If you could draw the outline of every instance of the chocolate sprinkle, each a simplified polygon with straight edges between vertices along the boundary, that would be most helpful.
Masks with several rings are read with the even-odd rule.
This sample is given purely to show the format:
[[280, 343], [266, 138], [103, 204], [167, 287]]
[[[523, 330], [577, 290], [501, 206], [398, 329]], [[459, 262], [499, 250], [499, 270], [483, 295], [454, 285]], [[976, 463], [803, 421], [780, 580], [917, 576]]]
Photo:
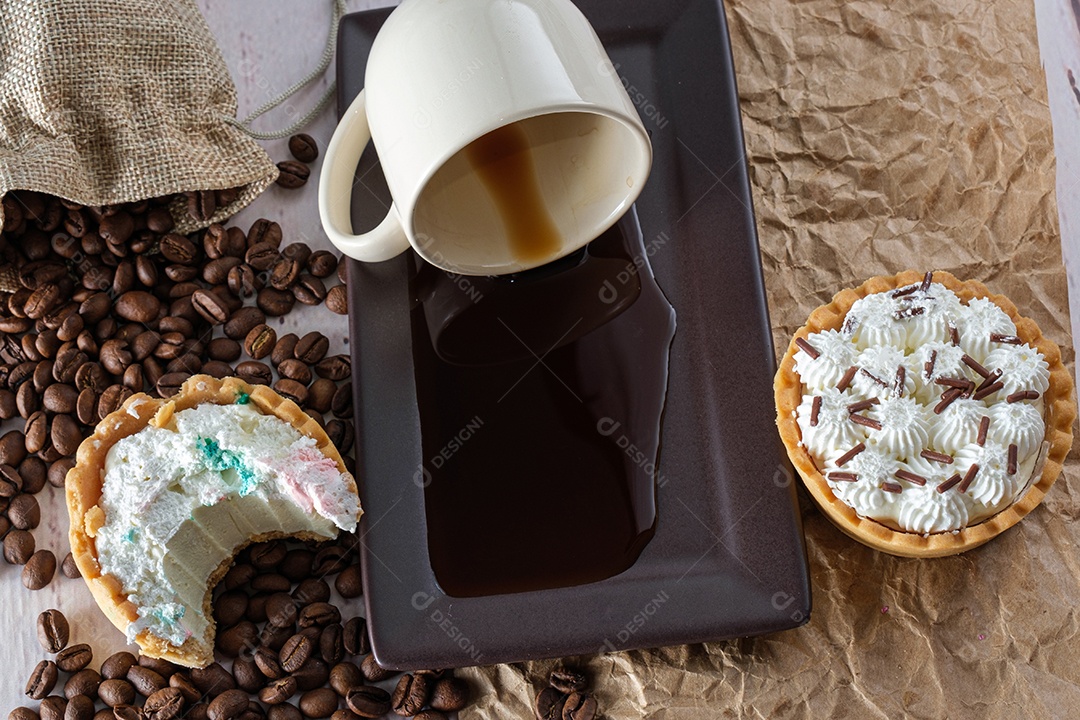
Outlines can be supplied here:
[[880, 422], [869, 417], [855, 413], [849, 415], [849, 419], [857, 424], [876, 430], [881, 430], [882, 426]]
[[857, 455], [865, 450], [865, 443], [860, 442], [836, 460], [836, 464], [838, 467], [842, 467]]
[[841, 330], [842, 334], [849, 337], [853, 334], [856, 323], [856, 318], [852, 315], [849, 314], [845, 320]]
[[991, 372], [975, 360], [969, 355], [965, 353], [961, 358], [962, 362], [984, 378], [989, 377]]
[[974, 383], [970, 380], [945, 377], [941, 377], [934, 380], [934, 383], [940, 385], [965, 390], [974, 387]]
[[925, 307], [919, 306], [907, 308], [894, 312], [893, 315], [894, 319], [901, 320], [921, 315], [925, 312]]
[[903, 488], [900, 484], [888, 481], [887, 481], [880, 484], [880, 489], [886, 492], [897, 494], [902, 493]]
[[986, 439], [990, 421], [989, 416], [983, 416], [980, 421], [979, 424], [976, 443], [980, 446], [984, 446]]
[[938, 353], [936, 349], [931, 351], [930, 359], [924, 364], [924, 374], [927, 379], [929, 379], [933, 376], [933, 372], [935, 367]]
[[1022, 339], [1017, 336], [995, 333], [991, 333], [990, 338], [991, 342], [1006, 344], [1019, 345], [1023, 343]]
[[963, 481], [959, 473], [958, 472], [947, 480], [938, 485], [936, 489], [938, 493], [943, 493], [951, 489]]
[[822, 402], [821, 396], [815, 395], [813, 398], [810, 417], [810, 426], [815, 428], [818, 424], [818, 418]]
[[976, 389], [976, 393], [987, 387], [994, 382], [1000, 379], [1002, 372], [1000, 369], [995, 369], [990, 375], [983, 380]]
[[864, 368], [860, 368], [859, 372], [860, 372], [882, 387], [888, 388], [888, 384], [882, 379], [878, 377]]
[[904, 395], [906, 383], [906, 370], [903, 365], [898, 366], [893, 391], [896, 396], [902, 398]]
[[1003, 388], [1003, 384], [1001, 381], [997, 381], [985, 387], [984, 387], [976, 392], [973, 397], [977, 400], [981, 400]]
[[847, 390], [859, 368], [853, 365], [854, 366], [849, 367], [841, 379], [836, 388], [841, 392], [843, 392]]
[[880, 402], [878, 398], [870, 398], [846, 406], [849, 413], [853, 413], [860, 412], [878, 404]]
[[934, 414], [940, 414], [953, 402], [960, 397], [963, 393], [959, 388], [952, 388], [942, 394], [941, 400], [934, 406]]
[[933, 271], [928, 271], [925, 275], [920, 286], [919, 285], [919, 290], [924, 293], [928, 291], [932, 282]]
[[850, 472], [830, 472], [827, 477], [831, 480], [837, 481], [854, 482], [858, 481], [858, 475]]
[[1034, 400], [1039, 398], [1040, 394], [1038, 391], [1030, 390], [1022, 390], [1008, 395], [1006, 399], [1007, 403], [1013, 403], [1025, 400]]
[[893, 291], [890, 295], [891, 298], [897, 298], [905, 296], [911, 294], [915, 292], [919, 289], [919, 286], [914, 284]]
[[947, 454], [934, 451], [925, 448], [920, 454], [921, 457], [928, 460], [945, 464], [953, 464], [953, 458]]
[[1010, 444], [1008, 448], [1007, 474], [1011, 476], [1016, 474], [1017, 470], [1017, 459], [1018, 449], [1016, 444]]
[[909, 471], [901, 469], [895, 472], [895, 476], [899, 478], [910, 482], [919, 486], [924, 486], [927, 481], [924, 477]]
[[812, 359], [817, 359], [820, 355], [819, 351], [803, 338], [796, 338], [795, 344], [802, 350]]
[[947, 325], [948, 330], [951, 342], [954, 346], [958, 346], [960, 343], [959, 331], [954, 323], [950, 321]]
[[958, 488], [958, 491], [962, 493], [966, 491], [975, 478], [979, 468], [979, 464], [972, 464], [966, 473], [961, 483]]

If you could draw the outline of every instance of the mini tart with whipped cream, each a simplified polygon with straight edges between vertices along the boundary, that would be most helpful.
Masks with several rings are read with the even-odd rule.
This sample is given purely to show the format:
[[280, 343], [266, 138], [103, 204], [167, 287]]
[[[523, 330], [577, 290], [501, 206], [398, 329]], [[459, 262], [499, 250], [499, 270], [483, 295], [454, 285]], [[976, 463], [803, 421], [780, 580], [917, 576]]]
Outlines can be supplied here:
[[72, 555], [101, 610], [147, 655], [191, 667], [204, 667], [213, 661], [215, 626], [211, 608], [211, 590], [230, 567], [237, 552], [250, 543], [285, 537], [322, 541], [355, 529], [361, 513], [355, 482], [324, 430], [295, 404], [265, 386], [251, 386], [237, 379], [195, 375], [185, 382], [178, 394], [162, 400], [137, 393], [99, 423], [94, 433], [79, 446], [76, 465], [65, 479]]
[[774, 385], [778, 428], [792, 462], [818, 505], [842, 531], [871, 547], [897, 555], [917, 557], [949, 556], [981, 545], [1018, 522], [1039, 503], [1059, 475], [1072, 443], [1072, 427], [1077, 411], [1072, 377], [1061, 361], [1060, 350], [1004, 296], [991, 294], [979, 281], [961, 281], [945, 271], [922, 274], [909, 271], [890, 277], [873, 277], [857, 289], [840, 291], [829, 304], [816, 309], [795, 335], [779, 366]]

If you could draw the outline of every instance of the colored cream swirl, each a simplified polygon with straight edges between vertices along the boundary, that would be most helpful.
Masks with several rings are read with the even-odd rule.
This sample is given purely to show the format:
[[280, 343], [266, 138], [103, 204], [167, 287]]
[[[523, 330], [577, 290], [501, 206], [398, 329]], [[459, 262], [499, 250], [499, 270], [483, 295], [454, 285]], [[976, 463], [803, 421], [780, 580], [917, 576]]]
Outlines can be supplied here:
[[861, 298], [852, 305], [840, 331], [815, 332], [806, 338], [810, 348], [796, 353], [796, 367], [805, 388], [796, 416], [804, 445], [837, 498], [851, 506], [859, 514], [898, 530], [923, 534], [954, 531], [982, 521], [1013, 503], [1027, 488], [1044, 441], [1043, 396], [1049, 385], [1049, 367], [1040, 353], [1015, 337], [1016, 327], [1009, 315], [987, 298], [964, 302], [947, 288], [928, 279], [922, 283]]

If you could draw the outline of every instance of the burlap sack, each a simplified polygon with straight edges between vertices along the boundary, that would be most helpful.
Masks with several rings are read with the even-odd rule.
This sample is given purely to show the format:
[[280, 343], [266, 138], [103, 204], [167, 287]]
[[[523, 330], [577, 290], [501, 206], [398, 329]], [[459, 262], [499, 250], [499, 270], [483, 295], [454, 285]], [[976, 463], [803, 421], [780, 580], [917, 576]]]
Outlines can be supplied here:
[[4, 0], [0, 5], [0, 195], [16, 189], [35, 190], [93, 206], [130, 202], [187, 191], [239, 188], [238, 197], [201, 224], [192, 218], [179, 200], [173, 209], [178, 232], [189, 232], [232, 215], [263, 191], [277, 176], [277, 168], [260, 146], [235, 125], [236, 91], [216, 43], [193, 0]]

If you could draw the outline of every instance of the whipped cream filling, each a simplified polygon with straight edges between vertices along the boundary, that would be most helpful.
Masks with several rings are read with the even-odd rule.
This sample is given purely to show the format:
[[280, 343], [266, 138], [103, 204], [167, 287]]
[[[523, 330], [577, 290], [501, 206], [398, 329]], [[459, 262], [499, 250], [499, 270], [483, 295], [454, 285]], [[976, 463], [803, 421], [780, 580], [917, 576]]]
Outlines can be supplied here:
[[1049, 367], [1042, 355], [1015, 336], [1016, 328], [1009, 316], [989, 299], [974, 299], [967, 303], [928, 276], [922, 283], [868, 296], [854, 302], [840, 330], [812, 334], [800, 343], [796, 366], [805, 391], [796, 415], [804, 445], [836, 496], [860, 514], [899, 530], [923, 534], [955, 531], [984, 520], [1014, 502], [1027, 487], [1045, 439], [1042, 396], [1049, 387]]
[[126, 630], [130, 642], [143, 628], [177, 646], [193, 635], [201, 637], [210, 622], [202, 609], [209, 577], [237, 546], [261, 534], [276, 532], [290, 534], [305, 532], [329, 538], [339, 530], [354, 531], [359, 501], [337, 464], [318, 450], [315, 441], [275, 416], [262, 414], [242, 397], [233, 405], [204, 404], [175, 413], [166, 427], [148, 427], [116, 443], [107, 453], [100, 504], [106, 520], [95, 536], [101, 570], [117, 578], [139, 616]]

